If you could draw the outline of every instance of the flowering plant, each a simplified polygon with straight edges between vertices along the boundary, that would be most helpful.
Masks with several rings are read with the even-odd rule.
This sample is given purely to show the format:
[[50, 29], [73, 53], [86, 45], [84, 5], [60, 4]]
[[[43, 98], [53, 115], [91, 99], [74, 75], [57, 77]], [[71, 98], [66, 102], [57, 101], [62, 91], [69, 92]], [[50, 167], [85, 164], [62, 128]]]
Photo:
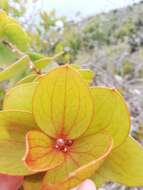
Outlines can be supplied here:
[[19, 176], [25, 176], [23, 186], [25, 190], [61, 190], [59, 189], [67, 190], [76, 186], [87, 178], [91, 178], [99, 186], [106, 181], [113, 181], [124, 184], [128, 186], [143, 186], [143, 148], [129, 135], [130, 125], [130, 117], [128, 109], [124, 99], [117, 89], [102, 87], [91, 87], [88, 80], [83, 76], [82, 72], [68, 65], [64, 65], [56, 68], [46, 74], [42, 75], [32, 82], [24, 82], [9, 90], [6, 95], [4, 101], [3, 109], [0, 113], [0, 172], [5, 174]]

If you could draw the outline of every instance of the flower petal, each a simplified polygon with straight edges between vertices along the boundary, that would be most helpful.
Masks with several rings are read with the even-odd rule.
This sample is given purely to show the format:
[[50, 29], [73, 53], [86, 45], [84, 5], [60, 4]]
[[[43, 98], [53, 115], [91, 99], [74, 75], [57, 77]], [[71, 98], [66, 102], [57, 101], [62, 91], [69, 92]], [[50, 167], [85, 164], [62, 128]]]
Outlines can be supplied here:
[[0, 114], [0, 172], [3, 173], [11, 175], [16, 175], [21, 176], [33, 173], [33, 172], [27, 169], [24, 164], [22, 160], [25, 150], [25, 135], [30, 129], [34, 129], [36, 125], [32, 117], [32, 114], [27, 112], [6, 111], [5, 111], [1, 111]]
[[56, 168], [53, 170], [48, 171], [44, 178], [43, 183], [42, 190], [59, 190], [59, 188], [57, 188], [62, 186], [62, 190], [67, 190], [74, 187], [78, 185], [84, 180], [93, 175], [95, 171], [99, 168], [107, 156], [110, 152], [112, 148], [112, 140], [109, 136], [102, 134], [95, 134], [97, 135], [90, 136], [85, 138], [85, 137], [82, 138], [73, 144], [73, 147], [69, 156], [61, 166]]
[[27, 149], [24, 159], [25, 162], [30, 169], [37, 172], [44, 171], [54, 168], [64, 162], [64, 156], [62, 152], [61, 151], [57, 151], [56, 148], [54, 148], [53, 140], [43, 133], [39, 131], [31, 131], [27, 133], [26, 137]]
[[6, 175], [2, 174], [0, 174], [0, 189], [3, 190], [18, 190], [18, 187], [19, 189], [22, 184], [23, 182], [23, 177], [11, 176]]
[[[102, 166], [98, 173], [99, 173], [100, 176], [103, 176], [103, 178], [109, 181], [112, 181], [123, 184], [127, 186], [143, 186], [143, 147], [136, 142], [132, 137], [128, 137], [128, 139], [119, 147], [112, 152]], [[92, 179], [95, 179], [95, 183], [97, 179], [97, 178], [96, 174]]]
[[94, 100], [94, 118], [90, 126], [86, 132], [86, 135], [95, 133], [101, 130], [104, 130], [107, 134], [111, 135], [114, 141], [114, 147], [118, 146], [122, 143], [124, 142], [128, 135], [130, 127], [130, 121], [129, 112], [125, 103], [124, 99], [116, 89], [98, 87], [92, 88], [91, 89]]
[[68, 136], [70, 139], [75, 138], [81, 135], [88, 127], [92, 117], [93, 113], [93, 104], [91, 95], [89, 91], [87, 83], [83, 80], [78, 72], [67, 65], [55, 69], [50, 72], [39, 80], [39, 84], [34, 95], [33, 110], [36, 121], [41, 129], [50, 136], [55, 137], [62, 135]]
[[32, 99], [35, 88], [36, 87], [38, 83], [34, 82], [30, 83], [22, 84], [8, 90], [8, 92], [7, 92], [4, 100], [3, 109], [6, 110], [21, 110], [28, 111], [32, 112]]

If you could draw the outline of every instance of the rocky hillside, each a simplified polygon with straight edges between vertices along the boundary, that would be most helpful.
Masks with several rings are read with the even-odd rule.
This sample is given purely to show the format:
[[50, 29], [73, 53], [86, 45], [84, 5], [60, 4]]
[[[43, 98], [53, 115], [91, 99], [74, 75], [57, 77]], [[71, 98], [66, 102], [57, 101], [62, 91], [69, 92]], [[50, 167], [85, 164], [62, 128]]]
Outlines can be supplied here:
[[[77, 27], [80, 34], [81, 44], [80, 48], [76, 57], [76, 63], [80, 63], [84, 67], [90, 68], [95, 71], [95, 77], [94, 84], [99, 85], [114, 86], [119, 89], [126, 99], [130, 109], [132, 125], [132, 135], [143, 144], [143, 77], [143, 0], [141, 3], [122, 9], [112, 11], [112, 12], [100, 14], [96, 16], [88, 18], [83, 21], [79, 23]], [[113, 184], [109, 184], [105, 186], [105, 189], [109, 189], [120, 190], [128, 189], [127, 187], [123, 187]]]

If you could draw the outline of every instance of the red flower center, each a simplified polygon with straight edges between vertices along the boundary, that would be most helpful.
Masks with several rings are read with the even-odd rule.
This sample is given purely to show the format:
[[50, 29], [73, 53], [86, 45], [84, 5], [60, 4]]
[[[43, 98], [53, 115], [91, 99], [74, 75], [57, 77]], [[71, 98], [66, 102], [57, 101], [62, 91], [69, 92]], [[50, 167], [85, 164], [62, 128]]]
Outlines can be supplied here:
[[56, 138], [55, 147], [56, 149], [65, 153], [69, 152], [70, 148], [73, 144], [73, 140], [68, 139], [58, 138], [57, 140]]

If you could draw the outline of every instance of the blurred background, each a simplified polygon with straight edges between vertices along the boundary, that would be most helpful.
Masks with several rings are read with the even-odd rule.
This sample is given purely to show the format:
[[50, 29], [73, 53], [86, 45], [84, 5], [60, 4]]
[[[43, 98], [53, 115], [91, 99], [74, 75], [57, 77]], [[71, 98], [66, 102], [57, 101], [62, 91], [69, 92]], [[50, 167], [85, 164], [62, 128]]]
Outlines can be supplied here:
[[[94, 81], [94, 85], [113, 86], [119, 89], [126, 99], [131, 113], [131, 120], [132, 134], [139, 142], [143, 143], [143, 1], [139, 0], [90, 0], [86, 1], [80, 0], [22, 0], [0, 0], [0, 8], [6, 11], [11, 16], [17, 19], [25, 29], [28, 34], [30, 42], [28, 53], [35, 52], [39, 57], [45, 55], [51, 56], [62, 51], [64, 52], [64, 56], [56, 61], [58, 64], [73, 63], [78, 64], [84, 68], [90, 68], [95, 74]], [[0, 69], [2, 70], [17, 59], [16, 54], [2, 42], [0, 42]], [[107, 183], [101, 190], [137, 190], [137, 188], [128, 188], [117, 184]], [[7, 83], [0, 83], [0, 97], [2, 101]], [[24, 46], [19, 46], [19, 48], [25, 51]], [[34, 61], [35, 58], [33, 53], [31, 56]]]

